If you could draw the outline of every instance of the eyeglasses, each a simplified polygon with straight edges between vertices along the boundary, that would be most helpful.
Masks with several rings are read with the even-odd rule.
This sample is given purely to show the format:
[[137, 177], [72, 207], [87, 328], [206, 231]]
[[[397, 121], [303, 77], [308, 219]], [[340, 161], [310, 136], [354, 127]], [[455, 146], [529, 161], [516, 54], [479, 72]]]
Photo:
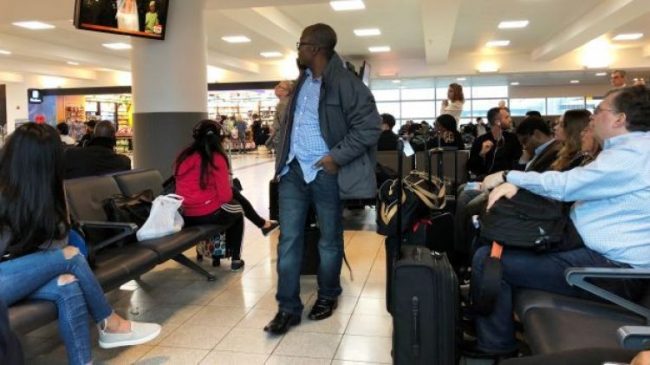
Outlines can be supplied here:
[[312, 46], [318, 46], [318, 44], [307, 42], [297, 42], [296, 45], [296, 49], [299, 50], [301, 46], [309, 45]]
[[618, 114], [619, 112], [614, 109], [608, 108], [601, 108], [601, 107], [599, 104], [594, 110], [593, 116], [594, 114], [594, 116], [599, 114], [604, 111], [608, 111], [614, 114]]

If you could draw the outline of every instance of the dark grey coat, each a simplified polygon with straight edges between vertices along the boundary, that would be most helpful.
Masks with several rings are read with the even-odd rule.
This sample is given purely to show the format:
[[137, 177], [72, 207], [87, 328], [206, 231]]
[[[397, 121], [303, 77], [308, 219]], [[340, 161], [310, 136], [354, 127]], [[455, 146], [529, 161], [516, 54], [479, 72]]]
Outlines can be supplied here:
[[[319, 122], [322, 135], [334, 160], [340, 167], [338, 175], [340, 199], [361, 199], [374, 198], [376, 194], [376, 181], [374, 169], [376, 162], [376, 146], [381, 130], [381, 119], [376, 107], [374, 97], [362, 81], [344, 67], [340, 57], [335, 52], [323, 73], [319, 104]], [[290, 101], [280, 135], [280, 142], [276, 162], [276, 177], [282, 171], [288, 157], [293, 120], [296, 106], [296, 97], [305, 80], [306, 76], [303, 71], [298, 79], [296, 89]]]

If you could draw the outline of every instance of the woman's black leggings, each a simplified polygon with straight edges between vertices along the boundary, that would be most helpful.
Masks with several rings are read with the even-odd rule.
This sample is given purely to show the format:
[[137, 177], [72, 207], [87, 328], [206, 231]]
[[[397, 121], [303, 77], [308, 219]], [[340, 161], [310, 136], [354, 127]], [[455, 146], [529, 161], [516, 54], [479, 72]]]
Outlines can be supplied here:
[[225, 231], [226, 237], [226, 246], [231, 252], [233, 260], [241, 260], [241, 254], [244, 228], [243, 211], [242, 207], [235, 199], [227, 203], [222, 205], [218, 210], [211, 214], [202, 216], [184, 217], [185, 222], [187, 226], [207, 224], [216, 224], [227, 227]]
[[243, 210], [245, 217], [249, 220], [259, 228], [262, 228], [266, 222], [266, 220], [260, 216], [255, 210], [251, 204], [241, 193], [238, 189], [234, 188], [232, 189], [233, 195], [233, 199], [239, 202]]

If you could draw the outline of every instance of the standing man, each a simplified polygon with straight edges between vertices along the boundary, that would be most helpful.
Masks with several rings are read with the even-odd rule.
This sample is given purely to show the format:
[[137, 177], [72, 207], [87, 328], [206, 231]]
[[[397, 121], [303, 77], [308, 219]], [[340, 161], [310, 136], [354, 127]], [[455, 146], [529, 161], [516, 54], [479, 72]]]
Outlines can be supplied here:
[[611, 85], [613, 89], [618, 89], [626, 87], [626, 72], [623, 70], [613, 70], [610, 76], [610, 79]]
[[372, 95], [367, 87], [352, 73], [345, 68], [341, 59], [334, 50], [338, 36], [330, 26], [318, 23], [305, 28], [298, 44], [298, 61], [302, 71], [297, 83], [296, 92], [290, 102], [280, 134], [280, 143], [276, 163], [276, 175], [279, 179], [280, 237], [277, 262], [278, 282], [276, 297], [280, 310], [264, 330], [276, 334], [284, 334], [290, 327], [300, 323], [303, 306], [300, 297], [300, 271], [304, 245], [304, 228], [310, 204], [315, 207], [321, 234], [318, 244], [320, 259], [318, 274], [318, 298], [309, 315], [313, 321], [330, 317], [337, 306], [337, 298], [341, 293], [340, 276], [343, 254], [342, 199], [361, 198], [373, 198], [377, 192], [374, 172], [376, 147], [380, 131], [380, 118]]

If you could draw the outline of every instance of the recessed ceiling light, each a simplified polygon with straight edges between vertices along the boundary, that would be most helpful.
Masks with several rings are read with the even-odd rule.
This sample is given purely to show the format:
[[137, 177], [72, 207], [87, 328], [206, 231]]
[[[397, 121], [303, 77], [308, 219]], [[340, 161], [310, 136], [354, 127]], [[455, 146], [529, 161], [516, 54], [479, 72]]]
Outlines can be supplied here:
[[518, 82], [511, 82], [510, 85], [513, 86], [518, 86], [521, 84]]
[[330, 1], [330, 5], [334, 11], [341, 11], [360, 10], [365, 9], [365, 5], [362, 0], [342, 0], [338, 1]]
[[0, 49], [0, 54], [3, 55], [10, 55], [13, 53], [7, 50], [1, 49]]
[[493, 40], [495, 41], [490, 41], [486, 43], [486, 47], [505, 47], [510, 45], [510, 40]]
[[571, 80], [570, 83], [573, 84], [577, 84], [581, 82], [578, 80]]
[[398, 79], [391, 81], [396, 84], [402, 83], [401, 82], [401, 80], [396, 80]]
[[596, 73], [595, 76], [600, 77], [607, 76], [607, 73], [605, 72], [598, 72], [600, 73]]
[[105, 43], [101, 45], [105, 47], [114, 50], [127, 50], [132, 48], [130, 44], [122, 43], [118, 42], [116, 43]]
[[489, 73], [498, 72], [499, 70], [499, 66], [497, 63], [490, 61], [485, 61], [480, 63], [477, 67], [477, 71], [481, 73]]
[[369, 28], [367, 29], [356, 29], [354, 30], [354, 34], [359, 37], [379, 36], [381, 33], [380, 29], [376, 28]]
[[283, 54], [280, 52], [272, 51], [268, 51], [270, 52], [261, 52], [260, 55], [265, 58], [277, 58], [282, 57]]
[[376, 46], [374, 47], [369, 47], [368, 50], [372, 53], [381, 53], [390, 52], [391, 50], [392, 49], [388, 46]]
[[511, 29], [524, 28], [528, 26], [529, 22], [528, 20], [518, 20], [514, 21], [503, 21], [499, 23], [498, 28], [501, 29]]
[[464, 77], [459, 77], [455, 80], [460, 81], [466, 81], [466, 78]]
[[24, 28], [32, 30], [37, 30], [54, 29], [55, 27], [53, 25], [37, 21], [23, 21], [21, 22], [16, 22], [12, 23], [13, 25]]
[[77, 62], [71, 61], [67, 61], [67, 64], [75, 66], [77, 66], [80, 64]]
[[251, 39], [245, 36], [239, 35], [235, 36], [225, 36], [221, 39], [229, 43], [247, 43], [251, 42]]
[[616, 35], [613, 39], [615, 41], [620, 41], [637, 40], [643, 37], [643, 33], [627, 33], [625, 34], [620, 34]]

